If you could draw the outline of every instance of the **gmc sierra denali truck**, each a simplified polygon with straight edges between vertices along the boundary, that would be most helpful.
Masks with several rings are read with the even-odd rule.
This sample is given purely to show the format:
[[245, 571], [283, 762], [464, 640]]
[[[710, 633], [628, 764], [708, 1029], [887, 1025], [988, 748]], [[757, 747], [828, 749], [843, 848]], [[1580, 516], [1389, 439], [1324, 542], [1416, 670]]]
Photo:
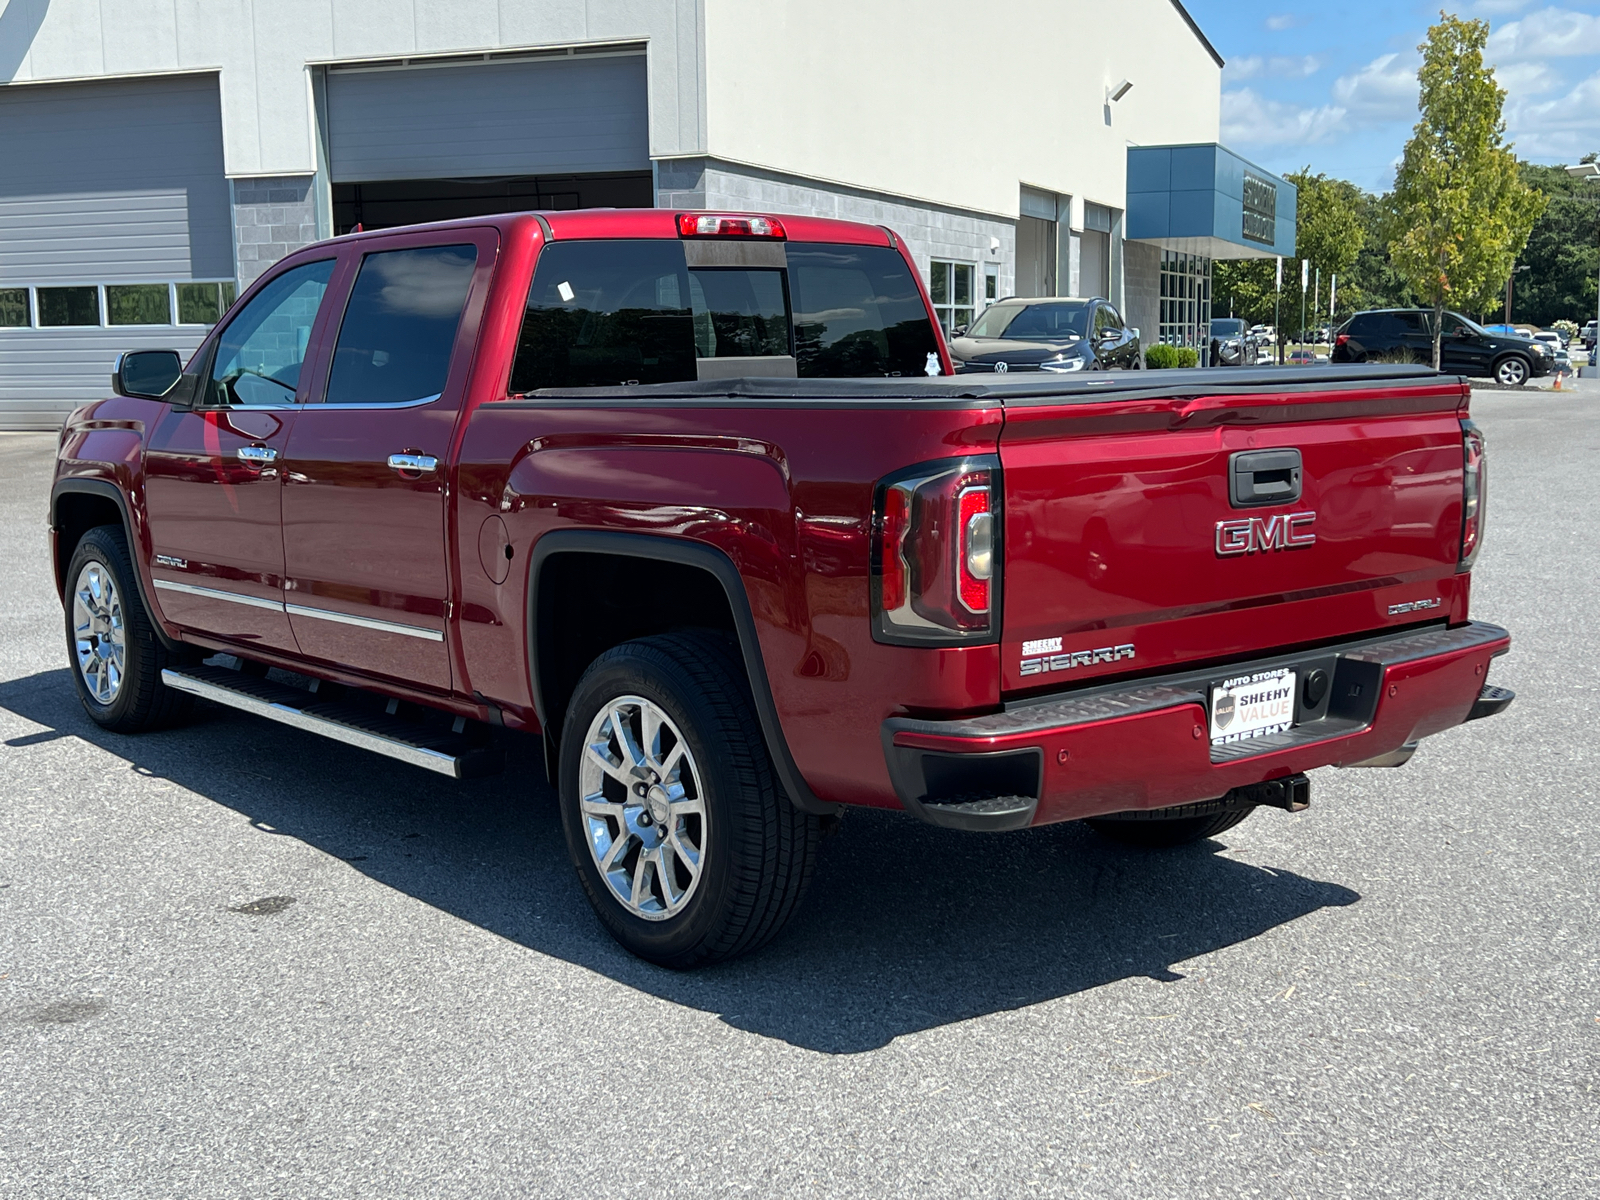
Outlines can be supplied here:
[[578, 878], [605, 927], [634, 954], [680, 968], [738, 955], [771, 939], [798, 904], [825, 829], [846, 804], [892, 808], [955, 830], [1001, 831], [1076, 819], [1126, 843], [1157, 848], [1221, 833], [1260, 806], [1303, 808], [1313, 767], [1401, 765], [1424, 736], [1502, 710], [1513, 697], [1486, 679], [1509, 634], [1468, 618], [1470, 570], [1484, 533], [1484, 448], [1462, 379], [1404, 366], [956, 378], [928, 298], [902, 242], [887, 229], [807, 218], [655, 211], [522, 214], [348, 236], [297, 251], [253, 284], [185, 366], [170, 352], [124, 354], [107, 399], [79, 409], [63, 427], [49, 517], [74, 682], [92, 719], [128, 733], [176, 721], [197, 696], [462, 778], [495, 771], [506, 729], [541, 738]]

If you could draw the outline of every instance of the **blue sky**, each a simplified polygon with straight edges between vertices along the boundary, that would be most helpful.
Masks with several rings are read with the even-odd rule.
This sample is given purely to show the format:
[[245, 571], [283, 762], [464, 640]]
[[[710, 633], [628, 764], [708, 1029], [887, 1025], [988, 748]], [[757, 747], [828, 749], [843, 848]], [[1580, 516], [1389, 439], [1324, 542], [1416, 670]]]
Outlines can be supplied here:
[[[1318, 6], [1269, 0], [1186, 0], [1186, 6], [1228, 64], [1223, 73], [1222, 142], [1279, 174], [1305, 165], [1379, 192], [1391, 186], [1394, 167], [1416, 121], [1416, 49], [1441, 6], [1404, 0], [1350, 0]], [[1600, 0], [1471, 0], [1454, 11], [1460, 16], [1486, 19], [1491, 27], [1488, 55], [1506, 95], [1507, 134], [1521, 157], [1544, 163], [1576, 162], [1585, 152], [1600, 151]]]

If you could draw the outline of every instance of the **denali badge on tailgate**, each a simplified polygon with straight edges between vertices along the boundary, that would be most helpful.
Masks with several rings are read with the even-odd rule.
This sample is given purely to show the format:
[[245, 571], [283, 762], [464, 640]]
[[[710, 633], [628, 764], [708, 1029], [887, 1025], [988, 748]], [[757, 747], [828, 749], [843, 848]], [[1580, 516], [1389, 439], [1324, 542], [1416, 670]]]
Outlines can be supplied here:
[[1311, 528], [1316, 518], [1316, 512], [1300, 512], [1274, 516], [1218, 521], [1215, 528], [1215, 547], [1218, 556], [1232, 556], [1313, 545], [1317, 536]]

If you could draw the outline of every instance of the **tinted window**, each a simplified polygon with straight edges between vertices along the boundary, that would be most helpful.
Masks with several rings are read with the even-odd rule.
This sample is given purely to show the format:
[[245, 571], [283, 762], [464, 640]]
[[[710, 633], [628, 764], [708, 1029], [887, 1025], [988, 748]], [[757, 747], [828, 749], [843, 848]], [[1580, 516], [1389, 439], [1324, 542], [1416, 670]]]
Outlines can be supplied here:
[[1086, 302], [1034, 304], [1021, 307], [997, 306], [988, 310], [973, 331], [973, 335], [1023, 340], [1035, 339], [1056, 340], [1084, 336], [1087, 332], [1090, 307]]
[[336, 261], [329, 259], [298, 266], [273, 279], [245, 305], [221, 333], [213, 362], [206, 402], [210, 404], [282, 404], [294, 400], [298, 388], [300, 372], [313, 326]]
[[800, 377], [920, 376], [926, 372], [928, 355], [938, 353], [934, 332], [916, 280], [898, 252], [888, 247], [791, 243], [787, 250], [794, 315], [795, 351]]
[[335, 347], [326, 398], [330, 404], [391, 404], [438, 397], [444, 390], [456, 335], [476, 261], [477, 249], [471, 245], [452, 245], [377, 252], [365, 255], [347, 306]]
[[688, 287], [693, 320], [696, 357], [722, 357], [781, 356], [789, 354], [789, 313], [784, 292], [783, 271], [775, 269], [707, 269], [690, 271]]
[[621, 240], [554, 243], [539, 253], [509, 387], [514, 394], [540, 389], [619, 385], [630, 380], [643, 384], [691, 380], [697, 377], [695, 335], [689, 303], [688, 275], [681, 243], [675, 241]]
[[1381, 314], [1371, 313], [1357, 315], [1352, 318], [1346, 327], [1348, 334], [1354, 337], [1360, 338], [1375, 336], [1381, 327]]
[[1242, 319], [1230, 318], [1226, 319], [1213, 319], [1210, 324], [1210, 332], [1212, 337], [1233, 337], [1240, 336], [1244, 330], [1244, 323]]

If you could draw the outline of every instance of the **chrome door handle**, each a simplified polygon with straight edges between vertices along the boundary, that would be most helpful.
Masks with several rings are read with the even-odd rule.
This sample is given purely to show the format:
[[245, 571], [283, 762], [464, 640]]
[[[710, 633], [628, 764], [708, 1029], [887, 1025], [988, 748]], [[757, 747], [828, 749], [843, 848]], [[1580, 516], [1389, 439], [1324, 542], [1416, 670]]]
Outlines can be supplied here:
[[258, 468], [266, 466], [274, 462], [278, 456], [278, 451], [270, 447], [253, 445], [239, 447], [236, 452], [237, 458], [249, 465]]
[[386, 463], [390, 468], [399, 472], [413, 472], [421, 474], [431, 474], [437, 469], [438, 461], [436, 457], [422, 454], [401, 453], [389, 455]]

